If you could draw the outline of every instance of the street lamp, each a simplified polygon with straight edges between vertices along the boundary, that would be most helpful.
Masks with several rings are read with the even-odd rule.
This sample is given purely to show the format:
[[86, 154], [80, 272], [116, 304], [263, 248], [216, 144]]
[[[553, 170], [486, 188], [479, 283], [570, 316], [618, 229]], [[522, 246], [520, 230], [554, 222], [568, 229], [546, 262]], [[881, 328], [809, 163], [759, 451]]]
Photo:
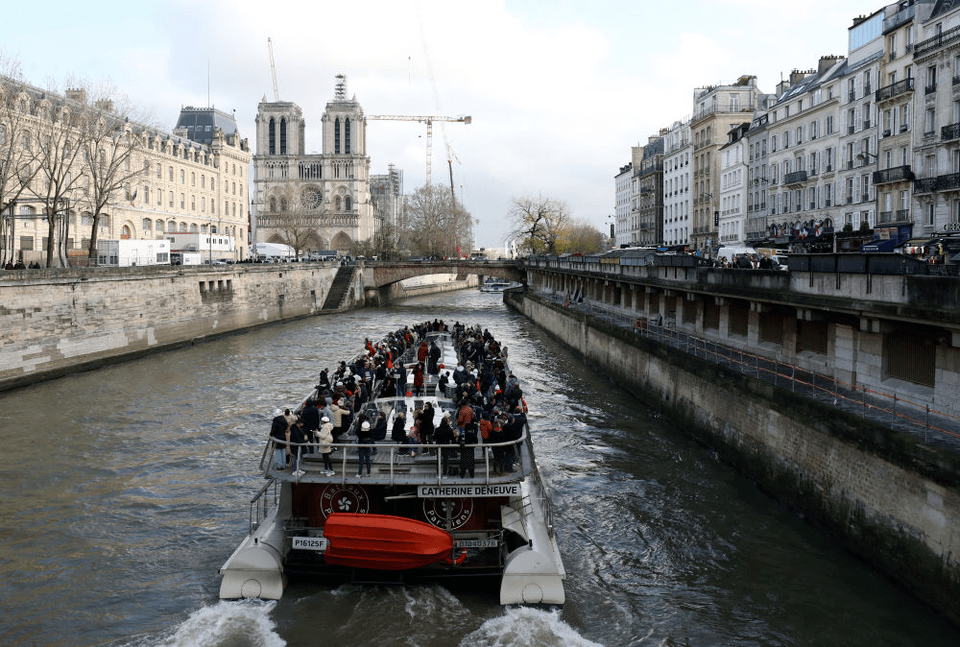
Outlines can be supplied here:
[[878, 155], [873, 154], [868, 152], [864, 153], [859, 153], [857, 156], [858, 161], [870, 163], [870, 157], [874, 160], [878, 160]]

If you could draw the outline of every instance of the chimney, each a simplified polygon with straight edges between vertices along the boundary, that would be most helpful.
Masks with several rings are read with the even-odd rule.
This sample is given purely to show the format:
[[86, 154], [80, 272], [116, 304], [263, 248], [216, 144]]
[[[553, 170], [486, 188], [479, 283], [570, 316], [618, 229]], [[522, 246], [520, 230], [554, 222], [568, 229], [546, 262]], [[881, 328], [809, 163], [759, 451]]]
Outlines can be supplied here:
[[824, 73], [832, 67], [839, 61], [844, 57], [833, 55], [825, 55], [827, 56], [822, 56], [819, 60], [818, 68], [817, 72], [820, 74]]
[[85, 89], [81, 88], [71, 88], [66, 90], [66, 99], [82, 104], [86, 104], [86, 93]]

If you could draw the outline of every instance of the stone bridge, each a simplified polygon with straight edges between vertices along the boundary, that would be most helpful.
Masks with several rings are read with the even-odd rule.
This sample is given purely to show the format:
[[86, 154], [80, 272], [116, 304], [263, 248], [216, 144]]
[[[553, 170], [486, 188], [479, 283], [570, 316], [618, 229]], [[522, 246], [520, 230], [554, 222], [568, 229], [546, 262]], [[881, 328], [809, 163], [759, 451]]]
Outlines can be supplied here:
[[454, 260], [418, 261], [364, 261], [364, 285], [366, 289], [374, 288], [378, 290], [403, 280], [415, 277], [436, 274], [457, 273], [457, 279], [461, 280], [470, 275], [478, 275], [482, 280], [488, 277], [502, 278], [509, 281], [526, 283], [526, 272], [521, 270], [515, 260]]

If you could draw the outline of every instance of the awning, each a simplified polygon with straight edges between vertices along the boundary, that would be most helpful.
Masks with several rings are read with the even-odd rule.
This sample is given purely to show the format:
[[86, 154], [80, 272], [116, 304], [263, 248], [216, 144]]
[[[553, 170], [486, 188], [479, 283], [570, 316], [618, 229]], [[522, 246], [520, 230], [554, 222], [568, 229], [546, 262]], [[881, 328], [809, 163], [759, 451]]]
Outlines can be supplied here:
[[895, 238], [885, 240], [877, 239], [861, 246], [861, 252], [865, 253], [884, 252], [891, 252], [898, 244], [899, 240]]
[[897, 246], [910, 247], [923, 247], [933, 243], [937, 241], [937, 238], [928, 238], [912, 238], [902, 242]]

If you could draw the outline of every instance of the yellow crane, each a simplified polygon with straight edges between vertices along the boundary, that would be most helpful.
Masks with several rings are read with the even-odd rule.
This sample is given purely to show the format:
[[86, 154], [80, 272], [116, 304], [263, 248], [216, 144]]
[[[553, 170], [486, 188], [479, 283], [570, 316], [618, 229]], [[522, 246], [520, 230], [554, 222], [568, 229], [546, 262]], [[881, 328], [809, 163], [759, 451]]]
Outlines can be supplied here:
[[442, 116], [415, 116], [393, 115], [368, 115], [365, 119], [372, 120], [387, 120], [414, 121], [427, 124], [426, 173], [425, 185], [431, 186], [432, 148], [432, 132], [433, 122], [455, 122], [469, 124], [472, 122], [471, 116], [446, 117]]

